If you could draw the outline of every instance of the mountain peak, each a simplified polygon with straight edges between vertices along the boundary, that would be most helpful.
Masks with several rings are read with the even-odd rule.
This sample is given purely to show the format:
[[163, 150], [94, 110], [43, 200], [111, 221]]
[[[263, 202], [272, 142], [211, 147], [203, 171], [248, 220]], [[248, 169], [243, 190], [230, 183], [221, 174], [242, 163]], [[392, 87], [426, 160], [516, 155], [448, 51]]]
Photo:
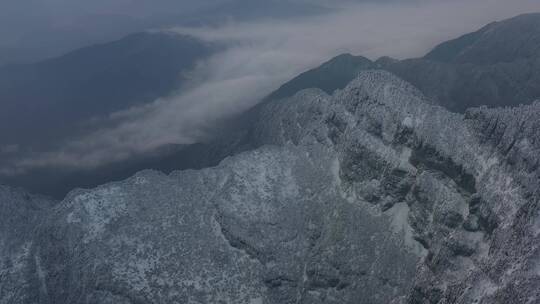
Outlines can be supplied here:
[[324, 63], [319, 67], [303, 73], [291, 80], [269, 95], [266, 100], [280, 99], [292, 96], [297, 92], [303, 89], [310, 88], [318, 88], [331, 95], [335, 90], [344, 88], [361, 70], [370, 69], [375, 67], [374, 63], [370, 60], [362, 56], [354, 56], [348, 53], [344, 53], [335, 57]]
[[502, 21], [491, 23], [477, 31], [460, 37], [441, 44], [436, 47], [424, 57], [426, 59], [445, 62], [485, 64], [491, 64], [499, 62], [508, 62], [537, 56], [540, 51], [540, 13], [531, 13], [517, 16], [513, 18]]

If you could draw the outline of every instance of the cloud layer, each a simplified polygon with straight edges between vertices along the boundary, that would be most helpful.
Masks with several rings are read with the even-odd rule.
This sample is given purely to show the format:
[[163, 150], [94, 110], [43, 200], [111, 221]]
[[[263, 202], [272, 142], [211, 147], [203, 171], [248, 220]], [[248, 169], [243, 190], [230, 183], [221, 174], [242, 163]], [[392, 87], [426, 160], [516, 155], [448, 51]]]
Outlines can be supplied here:
[[287, 21], [263, 20], [247, 23], [229, 23], [218, 27], [196, 28], [174, 28], [176, 32], [192, 35], [204, 40], [226, 42], [230, 47], [198, 65], [191, 75], [192, 81], [172, 97], [157, 100], [151, 104], [117, 113], [109, 117], [114, 126], [97, 130], [83, 138], [65, 144], [60, 151], [37, 153], [15, 162], [13, 167], [4, 172], [20, 172], [30, 168], [53, 166], [70, 166], [90, 168], [127, 158], [134, 154], [147, 152], [166, 144], [188, 144], [202, 141], [211, 132], [215, 122], [248, 109], [280, 85], [305, 70], [318, 65], [336, 55], [347, 52], [375, 59], [381, 56], [404, 58], [421, 56], [438, 43], [475, 30], [492, 21], [508, 18], [521, 13], [540, 11], [540, 3], [536, 0], [459, 0], [455, 1], [417, 1], [404, 4], [348, 4], [346, 8], [327, 15]]

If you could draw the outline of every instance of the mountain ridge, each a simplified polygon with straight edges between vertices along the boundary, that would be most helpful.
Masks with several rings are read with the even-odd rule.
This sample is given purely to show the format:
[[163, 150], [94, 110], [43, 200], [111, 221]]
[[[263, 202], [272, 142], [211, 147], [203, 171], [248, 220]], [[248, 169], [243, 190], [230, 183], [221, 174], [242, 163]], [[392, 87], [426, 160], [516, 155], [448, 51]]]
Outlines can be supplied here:
[[63, 135], [66, 131], [66, 124], [76, 128], [78, 122], [105, 115], [137, 105], [150, 102], [177, 89], [182, 80], [182, 73], [192, 69], [197, 61], [210, 56], [218, 47], [200, 41], [192, 37], [169, 33], [136, 33], [114, 42], [96, 45], [71, 52], [63, 56], [33, 64], [7, 66], [0, 69], [0, 93], [2, 97], [0, 131], [1, 144], [23, 144], [29, 141], [36, 141], [35, 130], [30, 128], [26, 122], [33, 121], [44, 141]]
[[[465, 114], [452, 113], [439, 106], [430, 104], [418, 89], [388, 72], [372, 71], [362, 73], [345, 88], [330, 96], [318, 89], [305, 90], [286, 100], [271, 101], [258, 108], [252, 135], [259, 140], [256, 148], [225, 159], [218, 166], [199, 170], [177, 171], [167, 175], [154, 171], [143, 171], [124, 181], [107, 184], [92, 190], [73, 190], [36, 233], [35, 250], [43, 276], [39, 280], [47, 289], [34, 289], [33, 297], [54, 302], [84, 303], [186, 301], [205, 303], [224, 298], [233, 303], [359, 303], [459, 303], [525, 303], [536, 296], [540, 277], [529, 270], [540, 254], [537, 229], [540, 168], [529, 165], [538, 161], [539, 121], [528, 119], [540, 113], [540, 103], [505, 109], [474, 108]], [[74, 276], [80, 277], [79, 281], [68, 280]], [[26, 303], [13, 297], [14, 303]]]
[[[490, 24], [477, 31], [443, 43], [436, 47], [424, 57], [411, 59], [399, 60], [383, 57], [374, 62], [360, 56], [352, 56], [356, 59], [349, 59], [349, 66], [342, 66], [341, 59], [345, 57], [350, 58], [350, 54], [340, 55], [318, 67], [302, 74], [288, 82], [268, 96], [270, 98], [290, 97], [292, 92], [311, 87], [321, 87], [319, 79], [324, 77], [340, 79], [339, 83], [328, 82], [321, 88], [328, 93], [341, 88], [355, 77], [357, 73], [363, 70], [380, 69], [389, 71], [417, 86], [424, 94], [438, 103], [453, 111], [464, 113], [467, 108], [485, 105], [493, 107], [529, 104], [540, 97], [540, 74], [538, 73], [540, 61], [540, 13], [520, 15], [519, 16]], [[521, 31], [521, 35], [516, 34], [517, 29], [524, 28], [528, 31]], [[467, 49], [466, 53], [459, 55], [463, 49]], [[330, 70], [333, 76], [326, 75]]]
[[[433, 60], [447, 62], [485, 64], [492, 64], [500, 62], [510, 62], [519, 59], [525, 59], [537, 55], [540, 48], [540, 13], [527, 13], [505, 20], [491, 23], [476, 32], [471, 33], [439, 45], [425, 56], [422, 58]], [[442, 53], [447, 55], [438, 55]]]

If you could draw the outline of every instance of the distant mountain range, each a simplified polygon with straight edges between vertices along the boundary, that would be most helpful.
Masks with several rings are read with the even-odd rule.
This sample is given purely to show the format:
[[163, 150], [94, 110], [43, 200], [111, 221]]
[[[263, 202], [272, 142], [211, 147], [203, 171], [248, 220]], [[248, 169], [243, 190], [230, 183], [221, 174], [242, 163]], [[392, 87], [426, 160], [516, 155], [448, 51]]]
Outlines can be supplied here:
[[192, 70], [198, 61], [206, 58], [215, 52], [217, 47], [191, 37], [170, 33], [136, 33], [114, 42], [92, 46], [72, 52], [60, 57], [33, 64], [7, 66], [0, 69], [0, 145], [11, 144], [21, 145], [38, 142], [45, 143], [69, 135], [88, 119], [106, 116], [111, 113], [153, 101], [157, 98], [165, 96], [181, 86], [186, 79], [186, 73]]
[[[111, 1], [99, 1], [82, 5], [68, 0], [43, 0], [38, 3], [29, 3], [23, 2], [0, 5], [0, 35], [4, 38], [0, 43], [0, 67], [9, 64], [31, 63], [57, 57], [70, 51], [94, 44], [117, 40], [131, 33], [154, 29], [168, 28], [176, 26], [205, 26], [221, 24], [232, 20], [244, 21], [262, 18], [284, 19], [288, 18], [321, 14], [331, 11], [329, 8], [305, 1], [285, 0], [217, 0], [183, 1], [158, 0], [154, 1], [117, 1], [116, 11], [102, 12], [98, 9], [94, 12], [93, 8], [99, 8], [100, 3], [106, 3]], [[46, 8], [53, 5], [65, 6], [72, 11], [67, 15], [55, 11], [47, 13], [48, 9], [35, 9], [40, 6]], [[6, 8], [19, 7], [13, 12], [1, 12]], [[28, 14], [29, 10], [36, 14]]]
[[[400, 61], [384, 58], [375, 61], [344, 54], [290, 81], [252, 109], [229, 120], [210, 143], [185, 146], [168, 146], [155, 153], [89, 172], [34, 172], [11, 184], [29, 185], [64, 199], [51, 199], [0, 184], [0, 304], [92, 304], [179, 303], [288, 304], [537, 304], [540, 297], [540, 100], [534, 102], [537, 74], [523, 66], [537, 63], [540, 15], [536, 13], [489, 25], [479, 31], [440, 45], [423, 58]], [[119, 81], [123, 90], [146, 79], [155, 85], [136, 89], [149, 94], [166, 88], [149, 73], [156, 65], [167, 70], [158, 50], [144, 42], [155, 39], [168, 42], [182, 50], [208, 50], [192, 38], [135, 35], [120, 44], [72, 54], [37, 69], [53, 93], [66, 81], [79, 85], [91, 83], [107, 96], [112, 89], [108, 81]], [[82, 104], [93, 115], [134, 104], [130, 97], [119, 104]], [[96, 72], [81, 78], [77, 66]], [[73, 189], [64, 197], [70, 187], [100, 185], [93, 189]], [[49, 67], [63, 67], [60, 74], [52, 73]], [[139, 66], [141, 59], [159, 62]], [[103, 59], [114, 53], [115, 64]], [[134, 171], [156, 167], [170, 174], [152, 170]], [[382, 68], [411, 79], [411, 83]], [[177, 68], [191, 65], [180, 60]], [[71, 106], [74, 115], [84, 115]], [[106, 56], [95, 50], [106, 50]]]
[[[3, 176], [0, 181], [60, 198], [75, 187], [92, 187], [111, 180], [123, 179], [142, 169], [152, 168], [167, 172], [177, 169], [201, 168], [218, 164], [223, 158], [258, 146], [257, 138], [251, 134], [253, 121], [258, 108], [266, 103], [292, 96], [299, 91], [308, 88], [318, 88], [329, 94], [338, 89], [342, 89], [363, 70], [382, 69], [389, 71], [413, 84], [432, 102], [443, 106], [451, 111], [464, 113], [469, 108], [485, 105], [491, 107], [527, 104], [540, 97], [540, 14], [528, 14], [488, 25], [478, 31], [441, 44], [422, 58], [399, 60], [386, 57], [373, 61], [363, 57], [346, 54], [338, 56], [316, 68], [302, 74], [284, 84], [253, 109], [232, 119], [210, 142], [191, 145], [171, 145], [145, 155], [140, 155], [127, 161], [84, 171], [73, 169], [52, 170], [45, 168], [14, 176]], [[52, 139], [77, 132], [79, 121], [150, 101], [170, 93], [183, 82], [182, 71], [189, 71], [196, 61], [211, 55], [219, 46], [209, 45], [192, 38], [164, 33], [142, 33], [129, 36], [119, 41], [83, 49], [59, 58], [33, 65], [11, 66], [0, 70], [0, 96], [7, 101], [0, 112], [0, 133], [3, 142], [22, 141], [40, 141], [46, 144]]]
[[511, 106], [523, 103], [529, 103], [540, 97], [540, 13], [523, 15], [503, 21], [492, 23], [475, 32], [441, 44], [422, 58], [401, 60], [384, 57], [373, 62], [364, 57], [345, 54], [338, 56], [319, 67], [304, 73], [293, 79], [271, 94], [268, 98], [272, 99], [288, 97], [302, 89], [314, 87], [322, 89], [328, 93], [344, 88], [361, 70], [382, 69], [390, 71], [416, 86], [427, 96], [439, 104], [453, 111], [462, 112], [469, 108], [483, 105], [490, 106]]

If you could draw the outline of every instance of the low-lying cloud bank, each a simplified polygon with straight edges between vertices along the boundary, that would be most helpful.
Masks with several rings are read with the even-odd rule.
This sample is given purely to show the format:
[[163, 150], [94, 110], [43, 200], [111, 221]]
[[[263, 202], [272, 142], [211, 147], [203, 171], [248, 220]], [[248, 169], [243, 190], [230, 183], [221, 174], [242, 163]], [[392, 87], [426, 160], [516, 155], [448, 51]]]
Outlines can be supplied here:
[[13, 166], [2, 170], [3, 174], [17, 174], [36, 167], [67, 166], [90, 168], [128, 158], [133, 155], [147, 152], [167, 144], [189, 144], [202, 141], [210, 134], [216, 121], [248, 109], [285, 82], [299, 73], [341, 53], [347, 52], [375, 59], [381, 56], [404, 58], [421, 56], [438, 43], [475, 30], [490, 22], [507, 18], [522, 13], [540, 11], [540, 3], [536, 0], [459, 0], [455, 1], [417, 1], [400, 4], [347, 4], [345, 8], [327, 15], [288, 21], [264, 20], [248, 23], [228, 23], [219, 27], [197, 28], [176, 28], [171, 31], [192, 35], [204, 40], [230, 43], [230, 47], [200, 64], [190, 75], [192, 80], [174, 96], [157, 100], [151, 104], [117, 113], [108, 118], [114, 127], [100, 129], [83, 138], [66, 143], [60, 151], [36, 153], [13, 162]]

